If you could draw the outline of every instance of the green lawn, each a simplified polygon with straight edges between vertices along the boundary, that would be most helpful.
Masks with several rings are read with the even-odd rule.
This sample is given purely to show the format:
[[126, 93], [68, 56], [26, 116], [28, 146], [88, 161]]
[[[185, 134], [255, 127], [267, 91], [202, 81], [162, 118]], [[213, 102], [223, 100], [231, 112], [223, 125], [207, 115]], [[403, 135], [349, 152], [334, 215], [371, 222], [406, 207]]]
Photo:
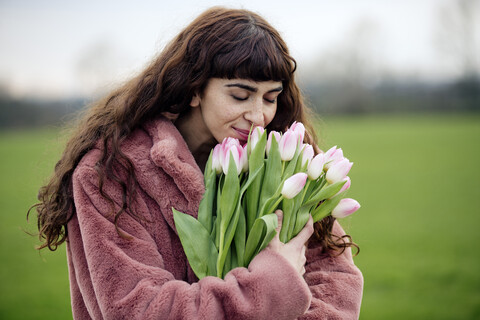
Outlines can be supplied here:
[[349, 196], [355, 198], [362, 204], [362, 208], [344, 224], [354, 239], [361, 247], [361, 252], [355, 261], [364, 273], [365, 287], [361, 319], [480, 319], [480, 251], [477, 246], [480, 240], [480, 115], [418, 115], [406, 117], [360, 117], [325, 119], [326, 145], [337, 144], [343, 148], [345, 155], [355, 163], [351, 171], [352, 187]]
[[61, 144], [57, 137], [59, 131], [50, 129], [32, 131], [6, 132], [0, 133], [0, 210], [1, 214], [0, 235], [0, 244], [2, 260], [0, 267], [0, 319], [68, 319], [72, 317], [69, 299], [69, 290], [65, 251], [64, 245], [55, 254], [43, 249], [40, 253], [34, 248], [39, 242], [37, 237], [30, 236], [25, 232], [35, 232], [36, 214], [32, 215], [30, 223], [26, 223], [26, 213], [29, 207], [35, 203], [38, 190], [40, 186], [50, 174], [55, 162], [61, 151]]
[[[361, 319], [479, 319], [480, 314], [480, 250], [476, 247], [480, 240], [480, 168], [480, 115], [394, 115], [388, 116], [327, 117], [319, 128], [325, 146], [339, 145], [354, 164], [351, 172], [352, 186], [349, 195], [361, 203], [362, 207], [356, 214], [342, 222], [347, 231], [361, 247], [361, 253], [354, 259], [366, 278]], [[71, 319], [67, 271], [64, 245], [55, 254], [44, 250], [39, 254], [34, 248], [38, 241], [35, 237], [28, 236], [25, 231], [35, 232], [35, 218], [27, 224], [25, 217], [28, 207], [35, 202], [38, 188], [49, 175], [61, 150], [57, 130], [42, 130], [0, 133], [0, 247], [3, 260], [0, 266], [0, 319]]]

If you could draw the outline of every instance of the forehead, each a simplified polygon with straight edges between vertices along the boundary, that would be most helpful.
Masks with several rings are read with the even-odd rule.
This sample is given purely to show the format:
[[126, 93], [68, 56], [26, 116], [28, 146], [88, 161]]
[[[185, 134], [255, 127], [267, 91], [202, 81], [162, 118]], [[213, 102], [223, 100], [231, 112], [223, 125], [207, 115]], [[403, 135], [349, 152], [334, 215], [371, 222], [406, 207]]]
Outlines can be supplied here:
[[274, 80], [266, 81], [254, 81], [249, 79], [237, 78], [230, 79], [218, 78], [211, 78], [208, 83], [206, 87], [225, 88], [229, 88], [236, 87], [240, 88], [249, 89], [249, 88], [254, 89], [249, 91], [264, 91], [279, 90], [283, 87], [281, 81], [272, 81]]

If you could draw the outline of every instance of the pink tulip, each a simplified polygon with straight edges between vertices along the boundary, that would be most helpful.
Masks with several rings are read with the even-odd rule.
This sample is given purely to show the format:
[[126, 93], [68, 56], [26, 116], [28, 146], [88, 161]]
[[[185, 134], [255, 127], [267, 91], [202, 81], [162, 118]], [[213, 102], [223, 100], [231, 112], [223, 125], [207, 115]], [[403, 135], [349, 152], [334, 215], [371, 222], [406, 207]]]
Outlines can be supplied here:
[[342, 149], [334, 146], [335, 147], [330, 148], [325, 154], [325, 169], [328, 170], [332, 165], [341, 160], [344, 158]]
[[240, 159], [241, 171], [243, 172], [247, 172], [248, 170], [248, 158], [247, 145], [245, 145], [242, 150], [242, 152], [240, 155]]
[[266, 151], [267, 155], [267, 157], [270, 151], [272, 140], [274, 138], [276, 139], [277, 143], [279, 143], [281, 139], [281, 135], [279, 132], [275, 131], [271, 131], [269, 134], [267, 141], [266, 147]]
[[331, 215], [336, 218], [344, 218], [350, 215], [356, 211], [360, 208], [360, 204], [355, 200], [350, 198], [344, 198], [346, 199], [341, 199], [339, 203], [332, 211]]
[[281, 193], [283, 197], [287, 199], [291, 199], [295, 197], [302, 189], [305, 185], [306, 184], [307, 174], [302, 172], [293, 175], [289, 178], [285, 180]]
[[351, 180], [350, 177], [347, 176], [344, 180], [346, 181], [345, 183], [337, 194], [341, 193], [345, 191], [350, 188], [351, 184]]
[[250, 136], [251, 150], [253, 150], [263, 134], [265, 130], [263, 127], [259, 126], [256, 126], [252, 131]]
[[296, 120], [290, 127], [289, 129], [294, 131], [299, 137], [299, 143], [302, 143], [304, 140], [305, 133], [305, 129], [304, 125], [300, 122], [296, 122]]
[[312, 160], [314, 155], [313, 145], [312, 147], [310, 144], [305, 144], [303, 145], [302, 160], [302, 166], [303, 166], [308, 162], [309, 164]]
[[350, 162], [347, 158], [345, 158], [339, 161], [338, 161], [331, 166], [328, 170], [326, 174], [326, 179], [328, 183], [332, 184], [336, 182], [341, 181], [346, 178], [346, 177], [350, 170], [353, 164], [354, 163]]
[[228, 173], [228, 169], [230, 160], [230, 157], [233, 157], [237, 170], [238, 175], [242, 170], [242, 165], [240, 162], [240, 157], [243, 152], [243, 148], [240, 144], [239, 140], [234, 138], [229, 137], [224, 139], [221, 145], [220, 152], [220, 159], [223, 171], [225, 175]]
[[284, 161], [289, 161], [293, 159], [297, 146], [299, 137], [297, 133], [290, 129], [288, 129], [282, 136], [279, 143], [279, 148], [281, 159]]
[[217, 144], [214, 149], [213, 151], [212, 158], [212, 170], [213, 170], [217, 173], [215, 174], [219, 174], [222, 172], [221, 155], [221, 144]]
[[225, 175], [227, 176], [229, 167], [230, 157], [233, 157], [237, 171], [238, 175], [241, 172], [240, 155], [239, 151], [237, 147], [233, 146], [232, 148], [227, 149], [225, 155], [222, 168]]
[[321, 154], [316, 155], [309, 164], [308, 167], [307, 172], [309, 179], [314, 180], [315, 180], [322, 174], [325, 162], [325, 156], [323, 153], [319, 153]]

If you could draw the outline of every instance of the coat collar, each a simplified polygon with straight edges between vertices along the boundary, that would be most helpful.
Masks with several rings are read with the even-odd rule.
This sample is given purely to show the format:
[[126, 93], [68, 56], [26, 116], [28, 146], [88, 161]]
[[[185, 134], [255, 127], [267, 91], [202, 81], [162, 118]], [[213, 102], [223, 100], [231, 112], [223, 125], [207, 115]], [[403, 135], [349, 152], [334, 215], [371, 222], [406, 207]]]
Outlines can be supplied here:
[[187, 208], [175, 208], [180, 211], [186, 210], [182, 212], [188, 213], [196, 217], [199, 204], [205, 190], [203, 173], [198, 166], [184, 139], [173, 123], [169, 120], [163, 117], [147, 122], [143, 127], [152, 140], [152, 146], [150, 150], [150, 157], [154, 164], [162, 169], [171, 178], [178, 189], [183, 195], [187, 201]]

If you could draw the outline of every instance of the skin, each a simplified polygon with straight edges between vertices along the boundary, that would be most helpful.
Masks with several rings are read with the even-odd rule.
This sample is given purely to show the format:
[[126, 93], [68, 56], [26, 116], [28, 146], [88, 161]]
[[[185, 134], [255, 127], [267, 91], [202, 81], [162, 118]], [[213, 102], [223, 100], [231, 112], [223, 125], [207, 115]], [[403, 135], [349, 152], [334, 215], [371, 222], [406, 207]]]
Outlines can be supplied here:
[[282, 90], [282, 82], [273, 81], [257, 82], [245, 79], [228, 79], [212, 78], [208, 82], [203, 92], [196, 94], [191, 101], [191, 111], [182, 118], [177, 120], [176, 125], [183, 136], [199, 165], [203, 169], [206, 158], [215, 144], [220, 143], [227, 137], [233, 137], [239, 139], [241, 143], [246, 142], [251, 125], [266, 127], [274, 118], [277, 108], [277, 98]]
[[[282, 90], [282, 83], [277, 81], [267, 81], [257, 82], [246, 79], [229, 79], [211, 78], [203, 92], [195, 94], [190, 103], [191, 108], [190, 112], [175, 123], [200, 167], [203, 170], [211, 149], [218, 143], [222, 142], [225, 137], [232, 137], [239, 139], [241, 143], [245, 143], [252, 125], [266, 127], [274, 118], [277, 108], [277, 98]], [[274, 251], [284, 257], [302, 276], [305, 272], [304, 266], [306, 259], [305, 254], [306, 248], [305, 244], [313, 233], [313, 222], [311, 217], [304, 229], [293, 239], [286, 244], [281, 242], [279, 238], [283, 214], [281, 210], [277, 210], [276, 213], [279, 218], [279, 225], [276, 236], [265, 249]]]

